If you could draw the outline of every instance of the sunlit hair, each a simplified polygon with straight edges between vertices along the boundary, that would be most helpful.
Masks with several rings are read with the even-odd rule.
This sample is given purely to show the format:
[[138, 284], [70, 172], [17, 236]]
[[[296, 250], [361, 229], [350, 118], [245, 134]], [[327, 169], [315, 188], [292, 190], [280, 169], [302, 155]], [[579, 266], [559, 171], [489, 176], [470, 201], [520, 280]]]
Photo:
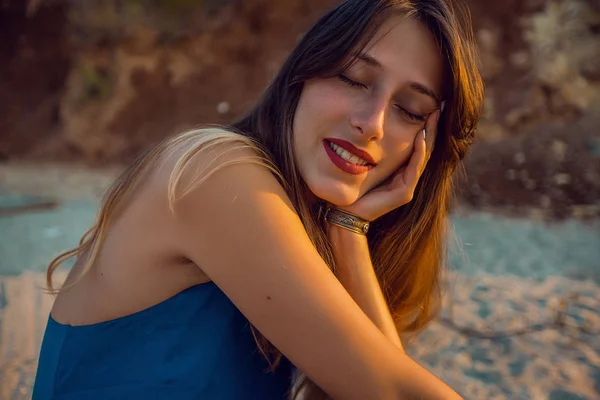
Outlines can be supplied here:
[[[292, 125], [304, 82], [313, 79], [333, 77], [345, 70], [354, 61], [352, 55], [361, 52], [389, 17], [402, 16], [420, 21], [432, 32], [445, 61], [444, 111], [441, 116], [433, 152], [411, 202], [372, 222], [368, 237], [374, 267], [399, 331], [404, 333], [420, 331], [435, 315], [440, 301], [440, 281], [448, 234], [447, 222], [453, 187], [453, 173], [466, 154], [473, 141], [483, 102], [483, 84], [479, 73], [470, 16], [465, 7], [452, 0], [347, 0], [328, 12], [303, 36], [261, 98], [247, 115], [227, 129], [214, 127], [192, 131], [166, 140], [138, 159], [111, 187], [102, 203], [95, 224], [83, 237], [78, 247], [60, 255], [49, 265], [46, 282], [50, 291], [56, 293], [67, 288], [55, 289], [52, 284], [52, 273], [64, 260], [85, 254], [86, 261], [78, 280], [91, 268], [118, 206], [135, 188], [147, 172], [154, 169], [167, 152], [185, 148], [171, 176], [169, 187], [169, 204], [174, 207], [176, 200], [193, 188], [180, 188], [180, 179], [195, 155], [203, 151], [215, 151], [215, 162], [205, 171], [199, 171], [195, 187], [217, 169], [233, 163], [252, 162], [266, 166], [278, 177], [295, 207], [313, 243], [327, 264], [335, 271], [335, 263], [325, 224], [319, 216], [318, 205], [311, 208], [306, 196], [308, 189], [295, 163]], [[253, 330], [259, 349], [276, 367], [282, 355], [261, 334]], [[301, 376], [299, 386], [307, 398], [325, 398], [325, 394], [313, 383]], [[256, 157], [232, 160], [219, 148], [254, 148]]]

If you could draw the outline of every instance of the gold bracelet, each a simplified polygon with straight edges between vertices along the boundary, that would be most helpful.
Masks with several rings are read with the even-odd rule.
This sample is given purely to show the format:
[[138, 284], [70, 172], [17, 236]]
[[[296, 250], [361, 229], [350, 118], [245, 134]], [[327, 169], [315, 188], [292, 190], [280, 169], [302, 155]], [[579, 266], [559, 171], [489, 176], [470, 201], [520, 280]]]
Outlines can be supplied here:
[[366, 235], [369, 229], [369, 221], [363, 219], [349, 212], [332, 207], [327, 207], [324, 216], [325, 221], [359, 234]]

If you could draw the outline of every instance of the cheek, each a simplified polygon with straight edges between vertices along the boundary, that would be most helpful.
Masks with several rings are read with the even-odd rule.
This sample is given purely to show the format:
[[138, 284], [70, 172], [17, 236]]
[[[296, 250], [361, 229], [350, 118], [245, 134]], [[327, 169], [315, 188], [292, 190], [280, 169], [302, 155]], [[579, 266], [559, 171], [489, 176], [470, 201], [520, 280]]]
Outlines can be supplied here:
[[384, 149], [386, 156], [390, 161], [391, 165], [387, 167], [395, 170], [404, 165], [408, 162], [413, 152], [416, 136], [420, 134], [420, 129], [417, 133], [413, 127], [403, 127], [395, 131], [397, 132], [388, 134], [384, 145]]
[[309, 116], [312, 114], [311, 105], [311, 100], [309, 94], [304, 91], [301, 96], [295, 113], [293, 123], [294, 141], [297, 145], [301, 145], [304, 141], [311, 129], [310, 123], [313, 119]]
[[322, 126], [329, 129], [331, 124], [341, 119], [347, 114], [347, 110], [352, 107], [347, 98], [342, 95], [334, 82], [326, 81], [318, 81], [305, 84], [299, 103], [295, 119], [295, 125], [300, 128], [309, 126], [314, 129]]
[[398, 127], [393, 130], [389, 128], [383, 140], [382, 146], [385, 156], [385, 161], [378, 165], [377, 172], [373, 174], [373, 179], [372, 184], [368, 185], [369, 189], [382, 183], [401, 168], [407, 165], [413, 153], [415, 138], [417, 134], [412, 127]]

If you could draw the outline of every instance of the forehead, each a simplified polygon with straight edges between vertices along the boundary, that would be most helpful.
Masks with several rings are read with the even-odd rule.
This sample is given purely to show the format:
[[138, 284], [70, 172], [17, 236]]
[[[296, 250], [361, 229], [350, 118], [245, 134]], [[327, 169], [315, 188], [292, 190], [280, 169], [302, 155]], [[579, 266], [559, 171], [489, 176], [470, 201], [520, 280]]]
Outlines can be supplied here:
[[413, 81], [426, 85], [440, 95], [442, 90], [444, 61], [434, 36], [424, 24], [416, 20], [402, 16], [394, 16], [385, 21], [365, 48], [364, 53], [368, 56], [372, 57], [380, 63], [385, 73], [399, 81]]

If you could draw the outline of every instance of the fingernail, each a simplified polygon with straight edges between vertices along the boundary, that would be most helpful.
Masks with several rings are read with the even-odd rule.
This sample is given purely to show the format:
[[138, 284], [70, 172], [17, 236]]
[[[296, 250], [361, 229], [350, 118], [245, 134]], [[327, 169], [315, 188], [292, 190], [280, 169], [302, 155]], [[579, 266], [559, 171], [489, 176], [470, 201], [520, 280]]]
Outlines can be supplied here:
[[424, 128], [422, 132], [423, 134], [423, 139], [426, 140], [426, 131]]

